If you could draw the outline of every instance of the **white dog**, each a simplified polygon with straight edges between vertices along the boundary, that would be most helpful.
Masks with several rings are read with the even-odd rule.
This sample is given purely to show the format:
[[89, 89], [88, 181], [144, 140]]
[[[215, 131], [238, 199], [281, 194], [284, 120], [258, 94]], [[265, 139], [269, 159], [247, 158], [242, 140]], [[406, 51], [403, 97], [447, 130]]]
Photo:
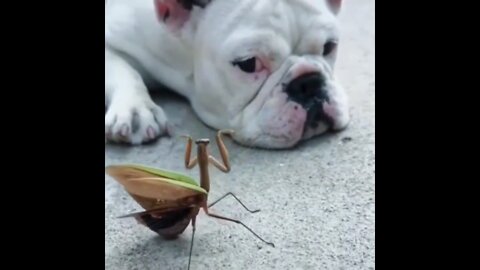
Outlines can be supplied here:
[[267, 148], [285, 148], [293, 146], [300, 141], [330, 130], [342, 130], [349, 124], [349, 111], [346, 93], [332, 76], [339, 39], [337, 16], [342, 0], [107, 0], [105, 15], [105, 97], [108, 108], [105, 118], [106, 139], [138, 144], [152, 140], [168, 132], [168, 119], [163, 110], [153, 102], [147, 91], [148, 81], [158, 82], [187, 98], [202, 121], [214, 129], [235, 129], [234, 140], [242, 144]]

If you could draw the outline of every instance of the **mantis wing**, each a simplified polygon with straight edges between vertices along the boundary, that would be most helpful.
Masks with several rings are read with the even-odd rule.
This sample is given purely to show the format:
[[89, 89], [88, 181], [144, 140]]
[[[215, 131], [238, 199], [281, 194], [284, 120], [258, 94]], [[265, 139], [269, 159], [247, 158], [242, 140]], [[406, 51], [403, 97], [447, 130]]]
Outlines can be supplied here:
[[129, 217], [133, 217], [140, 223], [147, 227], [151, 230], [159, 234], [168, 239], [174, 238], [183, 232], [186, 228], [190, 222], [192, 218], [198, 214], [199, 208], [195, 207], [181, 207], [174, 209], [156, 209], [145, 211], [133, 213], [120, 217], [121, 218]]
[[[201, 194], [207, 194], [207, 192], [187, 176], [176, 173], [161, 171], [161, 170], [144, 167], [140, 167], [133, 165], [116, 165], [112, 166], [108, 166], [106, 169], [107, 174], [123, 185], [127, 192], [148, 199], [152, 199], [162, 201], [177, 201], [184, 198], [191, 197]], [[171, 177], [178, 177], [176, 178], [168, 178]]]
[[127, 167], [135, 169], [157, 176], [164, 178], [172, 179], [178, 181], [193, 185], [198, 186], [198, 183], [192, 178], [186, 175], [180, 173], [162, 169], [154, 168], [142, 165], [134, 164], [128, 164], [130, 165], [126, 165], [120, 166], [125, 168]]

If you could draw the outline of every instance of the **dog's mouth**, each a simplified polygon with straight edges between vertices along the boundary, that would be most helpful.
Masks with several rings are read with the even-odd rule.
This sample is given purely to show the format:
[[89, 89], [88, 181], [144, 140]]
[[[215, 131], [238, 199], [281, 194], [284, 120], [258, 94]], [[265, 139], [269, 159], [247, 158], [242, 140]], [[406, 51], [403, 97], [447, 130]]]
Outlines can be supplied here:
[[319, 124], [322, 123], [326, 124], [328, 126], [328, 130], [332, 128], [334, 124], [334, 119], [324, 111], [324, 104], [328, 104], [329, 101], [328, 98], [321, 99], [317, 98], [313, 98], [310, 102], [303, 107], [307, 112], [307, 116], [304, 127], [304, 131], [309, 128], [314, 129], [318, 128]]
[[326, 106], [330, 106], [326, 101], [320, 102], [316, 101], [312, 106], [305, 108], [307, 113], [303, 128], [302, 135], [302, 139], [308, 139], [318, 135], [320, 135], [334, 130], [335, 120], [326, 110]]

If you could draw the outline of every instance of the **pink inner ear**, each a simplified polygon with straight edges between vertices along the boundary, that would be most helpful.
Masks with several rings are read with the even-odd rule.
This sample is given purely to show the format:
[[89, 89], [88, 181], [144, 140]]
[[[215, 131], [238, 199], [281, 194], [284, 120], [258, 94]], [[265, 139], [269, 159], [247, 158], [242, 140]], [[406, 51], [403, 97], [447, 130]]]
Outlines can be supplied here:
[[184, 24], [184, 23], [188, 21], [190, 17], [190, 11], [185, 9], [175, 0], [155, 0], [155, 8], [157, 15], [158, 20], [166, 24], [166, 25], [174, 30], [181, 28]]
[[337, 13], [340, 9], [342, 2], [342, 0], [328, 0], [330, 6], [334, 13]]
[[169, 12], [169, 8], [166, 4], [159, 0], [156, 0], [155, 3], [156, 12], [157, 16], [160, 21], [164, 21], [166, 18], [167, 13]]
[[342, 0], [329, 0], [331, 5], [336, 7], [340, 7], [340, 6], [342, 2]]

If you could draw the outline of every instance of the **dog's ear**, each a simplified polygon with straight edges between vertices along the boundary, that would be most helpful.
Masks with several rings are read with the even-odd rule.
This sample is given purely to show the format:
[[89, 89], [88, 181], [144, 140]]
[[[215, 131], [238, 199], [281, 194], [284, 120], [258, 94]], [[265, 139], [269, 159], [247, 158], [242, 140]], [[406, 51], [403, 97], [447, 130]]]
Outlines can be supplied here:
[[334, 14], [338, 14], [340, 10], [342, 4], [342, 0], [327, 0], [327, 3]]
[[170, 28], [175, 30], [181, 28], [190, 18], [190, 14], [194, 7], [205, 8], [212, 0], [154, 0], [155, 10], [158, 19], [161, 23], [165, 23]]

